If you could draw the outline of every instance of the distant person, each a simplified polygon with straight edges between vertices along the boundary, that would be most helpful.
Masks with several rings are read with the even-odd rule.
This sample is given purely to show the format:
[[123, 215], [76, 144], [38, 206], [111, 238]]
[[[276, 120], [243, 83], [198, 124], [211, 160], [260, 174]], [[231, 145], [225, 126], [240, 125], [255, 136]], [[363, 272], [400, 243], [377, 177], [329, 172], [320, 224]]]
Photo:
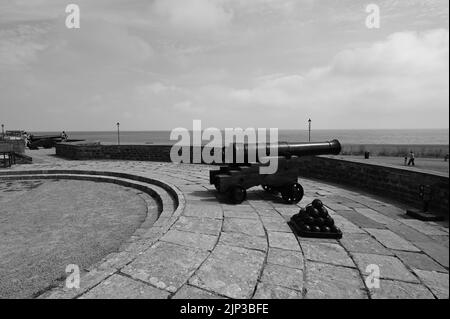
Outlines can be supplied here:
[[68, 138], [67, 134], [66, 134], [64, 130], [61, 134], [61, 136], [62, 142], [66, 142]]
[[444, 158], [444, 160], [446, 163], [449, 159], [449, 154], [446, 154]]
[[412, 150], [409, 154], [409, 160], [407, 165], [410, 166], [410, 165], [415, 166], [415, 155], [413, 151]]
[[408, 160], [408, 154], [405, 154], [404, 159], [404, 165], [407, 166]]
[[24, 131], [23, 136], [25, 142], [25, 146], [27, 146], [28, 147], [30, 143], [30, 136], [26, 131], [25, 133]]

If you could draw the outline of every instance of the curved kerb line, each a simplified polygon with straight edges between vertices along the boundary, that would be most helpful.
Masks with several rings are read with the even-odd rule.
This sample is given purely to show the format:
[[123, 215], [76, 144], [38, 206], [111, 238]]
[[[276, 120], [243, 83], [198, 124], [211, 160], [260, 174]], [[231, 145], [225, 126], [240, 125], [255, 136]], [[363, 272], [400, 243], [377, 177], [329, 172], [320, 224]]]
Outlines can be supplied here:
[[[185, 209], [186, 201], [182, 192], [175, 185], [155, 179], [129, 174], [110, 171], [65, 170], [30, 170], [28, 171], [18, 171], [0, 172], [0, 180], [20, 180], [43, 179], [62, 179], [83, 180], [112, 183], [127, 187], [135, 188], [148, 194], [158, 202], [158, 218], [149, 230], [150, 236], [142, 238], [135, 242], [130, 243], [126, 249], [109, 255], [104, 258], [98, 263], [92, 266], [94, 268], [87, 273], [103, 273], [107, 276], [92, 283], [76, 292], [72, 291], [68, 291], [61, 287], [49, 287], [48, 291], [38, 294], [38, 298], [45, 298], [48, 293], [55, 292], [49, 297], [64, 298], [75, 298], [87, 292], [108, 277], [119, 271], [119, 269], [128, 264], [159, 240], [170, 228], [174, 224]], [[174, 202], [175, 210], [168, 211], [164, 209], [164, 201], [158, 192], [148, 186], [130, 182], [133, 181], [158, 186], [167, 192]], [[116, 265], [120, 256], [125, 257], [126, 261], [122, 266]], [[162, 216], [169, 218], [165, 223], [156, 225]], [[153, 231], [153, 226], [160, 228], [158, 231]], [[140, 229], [135, 230], [135, 235]]]

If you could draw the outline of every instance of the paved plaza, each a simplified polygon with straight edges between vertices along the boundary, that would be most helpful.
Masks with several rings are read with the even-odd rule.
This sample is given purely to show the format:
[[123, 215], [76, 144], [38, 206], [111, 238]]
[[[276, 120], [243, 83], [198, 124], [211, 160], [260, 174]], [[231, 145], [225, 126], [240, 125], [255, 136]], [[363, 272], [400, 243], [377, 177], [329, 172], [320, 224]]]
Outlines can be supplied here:
[[[439, 223], [423, 222], [405, 217], [405, 206], [355, 190], [312, 180], [298, 179], [305, 189], [305, 198], [297, 205], [289, 205], [258, 188], [249, 189], [247, 201], [240, 205], [231, 205], [217, 195], [213, 186], [209, 184], [209, 166], [148, 162], [104, 161], [68, 161], [36, 152], [36, 164], [16, 166], [10, 171], [31, 170], [77, 170], [122, 172], [162, 181], [177, 188], [181, 197], [178, 209], [170, 215], [161, 216], [152, 227], [136, 236], [128, 247], [109, 255], [83, 272], [80, 289], [69, 289], [62, 286], [44, 291], [40, 298], [341, 298], [449, 298], [449, 243], [448, 222]], [[290, 217], [315, 198], [321, 199], [328, 208], [337, 225], [343, 232], [342, 240], [298, 238], [286, 223]], [[366, 278], [373, 275], [370, 265], [376, 265], [380, 272], [380, 287], [374, 289]]]

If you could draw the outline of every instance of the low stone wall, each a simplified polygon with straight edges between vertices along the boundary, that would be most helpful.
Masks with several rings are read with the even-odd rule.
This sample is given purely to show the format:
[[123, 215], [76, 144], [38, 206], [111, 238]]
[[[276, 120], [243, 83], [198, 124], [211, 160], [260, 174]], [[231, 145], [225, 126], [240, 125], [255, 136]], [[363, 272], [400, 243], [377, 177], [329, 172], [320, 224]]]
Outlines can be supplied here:
[[433, 200], [430, 206], [431, 210], [449, 214], [449, 177], [444, 174], [415, 171], [387, 165], [382, 165], [363, 163], [355, 161], [343, 160], [325, 157], [305, 157], [300, 159], [299, 173], [302, 177], [318, 179], [354, 187], [376, 194], [393, 199], [418, 207], [422, 206], [419, 196], [419, 189], [420, 185], [431, 185]]
[[170, 162], [170, 152], [171, 146], [167, 145], [112, 145], [90, 144], [80, 144], [62, 143], [56, 145], [56, 155], [65, 158], [75, 160], [107, 159], [120, 160], [151, 161]]
[[[354, 187], [379, 195], [401, 201], [410, 205], [421, 207], [422, 203], [419, 198], [419, 185], [431, 185], [433, 194], [433, 200], [430, 209], [449, 214], [449, 178], [444, 174], [415, 171], [392, 166], [363, 163], [355, 161], [343, 160], [325, 157], [304, 157], [299, 160], [299, 173], [301, 177], [318, 179]], [[56, 145], [56, 152], [57, 156], [75, 160], [108, 159], [127, 160], [170, 162], [170, 145], [122, 145], [76, 144], [65, 143]]]

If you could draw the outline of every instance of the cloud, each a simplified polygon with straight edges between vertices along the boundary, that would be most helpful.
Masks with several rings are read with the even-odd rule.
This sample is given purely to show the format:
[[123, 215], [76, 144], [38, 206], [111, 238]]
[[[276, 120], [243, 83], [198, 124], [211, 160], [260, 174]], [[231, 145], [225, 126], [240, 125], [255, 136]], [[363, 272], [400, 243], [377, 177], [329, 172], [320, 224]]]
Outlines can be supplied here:
[[40, 41], [39, 41], [46, 32], [46, 28], [41, 26], [19, 25], [17, 28], [0, 30], [0, 69], [4, 68], [19, 67], [27, 64], [36, 60], [39, 53], [44, 50], [47, 46]]
[[[276, 126], [281, 128], [298, 127], [303, 118], [313, 117], [316, 127], [413, 127], [417, 125], [424, 127], [448, 126], [448, 1], [380, 1], [383, 22], [381, 30], [369, 30], [363, 26], [366, 15], [363, 4], [348, 0], [124, 0], [76, 0], [81, 9], [81, 30], [67, 30], [64, 25], [66, 4], [58, 0], [1, 0], [0, 5], [0, 118], [12, 126], [43, 129], [107, 129], [125, 115], [134, 129], [169, 129], [175, 126], [190, 126], [192, 118], [198, 118], [216, 127]], [[435, 30], [427, 32], [397, 32], [404, 30]]]
[[152, 11], [158, 16], [163, 19], [167, 19], [169, 25], [178, 30], [197, 31], [211, 31], [211, 29], [221, 28], [229, 24], [233, 15], [231, 11], [226, 11], [223, 5], [224, 1], [220, 0], [185, 0], [181, 1], [173, 0], [156, 0], [152, 6]]
[[[381, 41], [364, 48], [356, 48], [338, 53], [328, 66], [313, 69], [303, 74], [266, 76], [257, 80], [251, 89], [238, 89], [230, 91], [230, 99], [244, 105], [253, 105], [253, 107], [276, 108], [281, 112], [292, 112], [296, 110], [322, 118], [331, 125], [333, 118], [345, 113], [346, 121], [353, 120], [354, 125], [362, 127], [369, 125], [373, 126], [412, 127], [425, 125], [429, 127], [448, 126], [448, 118], [443, 118], [441, 114], [448, 114], [449, 40], [448, 30], [440, 29], [423, 33], [409, 32], [396, 33]], [[418, 122], [418, 115], [423, 115], [423, 122]], [[373, 123], [375, 117], [381, 120]]]

